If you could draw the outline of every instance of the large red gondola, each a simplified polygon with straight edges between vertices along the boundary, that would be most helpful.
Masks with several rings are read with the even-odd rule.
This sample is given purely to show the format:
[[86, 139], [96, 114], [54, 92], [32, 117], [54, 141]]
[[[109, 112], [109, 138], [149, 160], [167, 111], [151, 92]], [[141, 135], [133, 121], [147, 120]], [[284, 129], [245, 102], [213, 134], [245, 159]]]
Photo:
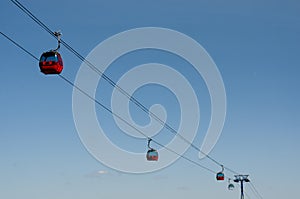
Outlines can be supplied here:
[[41, 55], [39, 63], [40, 71], [45, 74], [59, 74], [62, 72], [63, 68], [63, 63], [61, 55], [58, 52], [58, 51], [60, 47], [60, 42], [61, 33], [59, 32], [54, 32], [54, 34], [57, 38], [58, 42], [58, 46], [55, 50], [51, 50], [47, 52], [45, 52]]
[[42, 73], [47, 74], [59, 74], [62, 72], [63, 68], [63, 62], [60, 54], [56, 51], [50, 51], [42, 54], [39, 62], [39, 66]]

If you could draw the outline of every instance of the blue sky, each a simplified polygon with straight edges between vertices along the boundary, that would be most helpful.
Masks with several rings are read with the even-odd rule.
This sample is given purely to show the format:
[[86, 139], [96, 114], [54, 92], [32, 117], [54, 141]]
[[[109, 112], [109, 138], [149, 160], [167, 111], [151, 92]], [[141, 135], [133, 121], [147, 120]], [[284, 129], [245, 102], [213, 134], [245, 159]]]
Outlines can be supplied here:
[[[186, 34], [201, 44], [214, 60], [223, 78], [227, 97], [227, 115], [222, 135], [210, 155], [227, 166], [242, 173], [250, 174], [250, 178], [263, 197], [276, 199], [298, 196], [297, 189], [300, 185], [298, 179], [300, 127], [299, 59], [300, 29], [300, 4], [297, 0], [261, 1], [181, 1], [177, 0], [151, 1], [96, 1], [90, 0], [73, 3], [56, 0], [52, 1], [20, 1], [53, 30], [61, 30], [65, 41], [85, 56], [99, 43], [111, 36], [128, 29], [151, 26], [169, 28]], [[54, 76], [45, 76], [39, 72], [38, 63], [10, 43], [5, 38], [1, 38], [1, 55], [0, 80], [1, 84], [0, 141], [0, 155], [2, 159], [0, 166], [0, 198], [41, 198], [48, 199], [52, 198], [75, 199], [88, 198], [92, 199], [125, 197], [138, 198], [197, 198], [239, 198], [238, 188], [231, 192], [226, 189], [227, 183], [216, 182], [214, 175], [182, 159], [161, 171], [140, 175], [120, 173], [105, 166], [96, 160], [87, 152], [76, 131], [72, 113], [72, 88], [59, 78]], [[9, 1], [0, 1], [1, 31], [13, 38], [36, 56], [40, 56], [42, 52], [55, 47], [56, 41]], [[138, 64], [153, 62], [162, 62], [178, 69], [183, 62], [176, 57], [156, 51], [130, 53], [116, 61], [107, 72], [116, 81], [125, 69], [117, 69], [121, 65], [126, 65], [128, 70]], [[166, 89], [165, 97], [157, 96], [156, 92], [162, 92], [160, 87], [145, 87], [135, 94], [147, 107], [154, 103], [164, 103], [169, 115], [168, 122], [177, 127], [179, 115], [176, 99]], [[209, 97], [201, 77], [196, 77], [187, 64], [183, 72], [191, 82], [200, 100], [201, 114], [200, 130], [194, 142], [197, 146], [202, 140], [210, 118]], [[74, 81], [81, 62], [62, 46], [61, 51], [65, 66], [63, 75]], [[143, 141], [132, 139], [119, 133], [107, 135], [114, 141], [126, 149], [139, 152], [144, 150]], [[198, 153], [190, 148], [184, 155], [217, 171], [219, 168], [208, 160], [198, 160]], [[108, 127], [117, 132], [111, 116], [99, 108], [98, 115]], [[146, 124], [149, 118], [131, 107], [135, 119], [142, 124]], [[96, 94], [105, 104], [109, 105], [109, 95], [103, 95], [99, 89]], [[159, 137], [165, 143], [172, 137], [163, 132]], [[247, 185], [246, 191], [250, 198], [256, 198]], [[104, 83], [105, 94], [113, 89]]]

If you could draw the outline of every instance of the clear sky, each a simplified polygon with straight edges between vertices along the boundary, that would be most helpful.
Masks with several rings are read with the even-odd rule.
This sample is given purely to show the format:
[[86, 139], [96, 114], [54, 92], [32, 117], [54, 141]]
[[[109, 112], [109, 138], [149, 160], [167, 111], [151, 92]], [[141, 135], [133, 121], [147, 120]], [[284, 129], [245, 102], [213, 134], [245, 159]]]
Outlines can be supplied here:
[[[160, 27], [172, 29], [184, 33], [202, 45], [214, 60], [223, 78], [227, 97], [227, 108], [225, 124], [220, 138], [210, 155], [230, 168], [242, 173], [250, 174], [250, 178], [263, 197], [275, 199], [298, 197], [299, 182], [300, 122], [300, 68], [300, 2], [295, 0], [236, 1], [201, 0], [121, 1], [100, 1], [90, 0], [75, 2], [65, 1], [27, 1], [20, 1], [53, 30], [61, 30], [65, 41], [85, 56], [102, 41], [116, 34], [130, 29], [144, 27]], [[0, 198], [48, 199], [59, 198], [64, 199], [129, 198], [217, 198], [230, 199], [239, 197], [239, 189], [227, 191], [227, 182], [216, 182], [214, 175], [182, 159], [162, 170], [146, 174], [128, 174], [119, 172], [104, 165], [98, 161], [86, 150], [79, 137], [73, 120], [72, 105], [72, 87], [56, 76], [46, 76], [39, 72], [38, 63], [3, 37], [0, 40], [1, 57], [0, 78], [0, 100], [1, 104], [0, 119]], [[106, 73], [116, 81], [125, 72], [137, 65], [153, 62], [167, 64], [185, 75], [191, 82], [199, 100], [201, 115], [200, 127], [194, 143], [198, 146], [203, 139], [210, 117], [209, 96], [202, 79], [194, 74], [189, 65], [178, 58], [162, 52], [149, 50], [127, 54], [114, 62]], [[8, 0], [0, 2], [0, 29], [38, 57], [42, 52], [56, 47], [56, 41]], [[178, 127], [180, 113], [176, 99], [170, 91], [161, 87], [150, 86], [139, 89], [134, 95], [149, 108], [153, 104], [160, 103], [165, 106], [168, 116], [168, 121], [173, 127]], [[106, 135], [115, 143], [127, 150], [138, 152], [146, 151], [146, 140], [132, 139], [121, 132], [110, 115], [97, 106], [97, 113], [105, 127], [115, 133]], [[61, 51], [64, 61], [64, 76], [74, 81], [81, 64], [79, 59], [62, 46]], [[199, 160], [197, 152], [191, 148], [184, 155], [216, 171], [221, 169], [207, 159]], [[103, 84], [97, 91], [97, 98], [109, 107], [109, 93], [113, 89], [107, 84]], [[132, 117], [141, 125], [149, 123], [149, 118], [131, 105]], [[173, 137], [164, 130], [157, 138], [166, 143]], [[247, 183], [246, 192], [250, 198], [256, 198]]]

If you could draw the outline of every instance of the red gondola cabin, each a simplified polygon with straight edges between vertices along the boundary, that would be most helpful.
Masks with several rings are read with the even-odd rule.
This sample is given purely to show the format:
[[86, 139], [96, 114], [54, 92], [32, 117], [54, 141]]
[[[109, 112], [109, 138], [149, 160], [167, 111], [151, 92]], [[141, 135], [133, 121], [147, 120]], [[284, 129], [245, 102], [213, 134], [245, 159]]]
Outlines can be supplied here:
[[39, 63], [39, 65], [41, 72], [47, 75], [48, 74], [59, 74], [62, 72], [63, 68], [63, 62], [60, 54], [56, 51], [50, 51], [42, 54]]
[[223, 181], [225, 177], [223, 172], [219, 172], [218, 174], [217, 172], [216, 179], [219, 181]]
[[146, 157], [148, 161], [157, 161], [158, 159], [158, 153], [155, 149], [152, 149], [148, 150]]

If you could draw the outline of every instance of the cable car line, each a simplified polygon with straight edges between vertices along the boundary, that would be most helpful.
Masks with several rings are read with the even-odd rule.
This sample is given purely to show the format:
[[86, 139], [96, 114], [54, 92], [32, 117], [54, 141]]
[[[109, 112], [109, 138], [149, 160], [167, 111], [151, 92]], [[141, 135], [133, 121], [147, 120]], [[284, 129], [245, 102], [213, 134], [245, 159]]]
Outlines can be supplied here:
[[[61, 43], [71, 52], [76, 56], [82, 61], [87, 64], [88, 67], [98, 74], [112, 86], [114, 87], [131, 101], [143, 111], [148, 114], [152, 117], [164, 127], [176, 136], [180, 138], [188, 144], [193, 148], [218, 165], [225, 168], [227, 170], [234, 174], [239, 174], [239, 173], [225, 166], [207, 154], [203, 152], [200, 148], [196, 146], [191, 142], [181, 135], [173, 128], [168, 124], [166, 123], [141, 103], [122, 88], [118, 85], [110, 78], [105, 74], [97, 68], [97, 67], [87, 60], [79, 53], [73, 48], [63, 40], [61, 38]], [[17, 0], [11, 0], [12, 4], [13, 3], [26, 14], [34, 21], [45, 30], [54, 37], [57, 38], [57, 35], [34, 15], [33, 13], [24, 6]]]
[[[149, 140], [153, 141], [153, 142], [169, 151], [169, 152], [173, 153], [178, 156], [197, 166], [214, 174], [216, 174], [217, 173], [213, 170], [183, 155], [182, 155], [158, 142], [149, 137], [141, 131], [117, 114], [112, 111], [112, 110], [108, 108], [96, 99], [91, 96], [72, 82], [62, 75], [58, 74], [59, 77], [70, 85], [78, 90], [87, 97], [94, 101], [100, 106], [107, 111], [119, 119], [142, 135]], [[5, 38], [11, 42], [17, 47], [24, 51], [27, 54], [37, 61], [39, 61], [39, 59], [34, 55], [19, 44], [15, 41], [2, 32], [0, 32]], [[252, 182], [249, 184], [253, 187], [251, 189], [255, 194], [258, 198], [263, 199], [263, 197], [259, 193]], [[224, 175], [224, 177], [228, 179], [228, 181], [232, 180], [233, 179]], [[245, 191], [245, 195], [249, 198], [250, 198], [246, 192]]]
[[[71, 52], [90, 67], [92, 70], [100, 75], [110, 84], [117, 89], [123, 94], [131, 101], [139, 107], [145, 112], [152, 116], [155, 119], [162, 125], [168, 129], [171, 132], [175, 134], [175, 136], [178, 136], [183, 140], [189, 144], [195, 149], [204, 155], [209, 159], [218, 165], [235, 174], [240, 174], [229, 168], [224, 166], [220, 163], [204, 152], [192, 143], [191, 143], [184, 137], [177, 133], [177, 131], [175, 130], [170, 126], [166, 123], [165, 123], [157, 116], [149, 110], [142, 104], [137, 100], [129, 95], [126, 91], [119, 86], [112, 80], [86, 59], [79, 53], [68, 44], [62, 40], [61, 39], [61, 43]], [[53, 32], [42, 22], [36, 17], [25, 7], [17, 0], [11, 0], [12, 4], [13, 3], [26, 14], [34, 21], [51, 35], [57, 39], [57, 35]], [[207, 168], [194, 161], [189, 159], [184, 156], [183, 157], [179, 154], [176, 155], [179, 155], [183, 158], [209, 171], [215, 173], [214, 171]], [[21, 49], [35, 59], [37, 60], [39, 59], [25, 49], [23, 48], [13, 41], [10, 42], [12, 42]], [[262, 198], [255, 188], [253, 184], [252, 183], [253, 188], [259, 197]], [[62, 75], [58, 75], [66, 81], [68, 79], [65, 79]], [[163, 147], [165, 147], [164, 146], [154, 141], [157, 144]], [[4, 35], [1, 31], [1, 34], [6, 37], [8, 36]], [[68, 81], [66, 82], [71, 83], [75, 86], [72, 82]], [[6, 38], [9, 39], [10, 41], [10, 38]]]
[[[113, 113], [112, 111], [97, 100], [92, 97], [84, 91], [62, 75], [60, 73], [59, 76], [61, 78], [69, 84], [74, 87], [89, 98], [94, 101], [103, 108], [113, 114], [128, 125], [135, 129], [136, 131], [140, 133], [144, 136], [150, 140], [154, 142], [158, 145], [165, 148], [169, 151], [177, 155], [193, 164], [202, 168], [210, 172], [215, 174], [216, 172], [209, 168], [202, 165], [195, 161], [190, 159], [183, 155], [178, 154], [177, 152], [171, 149], [164, 146], [158, 142], [150, 138], [142, 132], [141, 131], [137, 129], [121, 117]], [[39, 59], [34, 55], [27, 50], [19, 44], [3, 33], [1, 32], [0, 31], [1, 35], [2, 35], [16, 46], [21, 49], [30, 56], [36, 60], [39, 61]], [[257, 198], [263, 199], [263, 198], [259, 192], [257, 190], [252, 182], [250, 182], [251, 187], [250, 188], [255, 194]], [[233, 179], [229, 178], [231, 177], [223, 176], [227, 178], [229, 183], [228, 188], [229, 189], [231, 190], [233, 188], [231, 183], [229, 182]], [[249, 198], [250, 198], [248, 194], [244, 191], [245, 195]], [[239, 183], [238, 186], [240, 186]]]
[[[123, 89], [119, 86], [111, 79], [96, 67], [68, 44], [62, 40], [61, 39], [61, 43], [71, 52], [90, 67], [93, 71], [97, 73], [110, 84], [117, 89], [123, 94], [131, 101], [139, 107], [144, 111], [150, 115], [165, 127], [171, 132], [175, 134], [175, 136], [178, 136], [183, 140], [189, 144], [195, 149], [201, 153], [209, 159], [218, 165], [235, 174], [239, 174], [239, 173], [229, 168], [224, 166], [213, 158], [199, 149], [199, 148], [192, 143], [187, 140], [186, 138], [181, 135], [177, 133], [177, 131], [170, 126], [166, 123], [165, 123], [157, 116], [149, 110], [142, 104], [136, 99], [132, 97]], [[34, 21], [51, 35], [57, 39], [57, 35], [53, 32], [42, 22], [36, 17], [24, 6], [17, 0], [11, 0], [12, 4], [13, 3], [26, 14]], [[32, 57], [37, 60], [40, 60], [28, 51], [16, 43], [1, 32], [1, 34]], [[194, 161], [189, 159], [184, 156], [180, 156], [183, 158], [193, 163], [214, 173], [216, 173], [214, 171], [207, 168]], [[258, 195], [262, 198], [260, 194], [259, 194], [252, 183], [252, 185], [255, 191]], [[164, 146], [153, 140], [155, 143], [163, 147], [165, 147]], [[60, 75], [58, 75], [62, 78], [64, 76]], [[75, 86], [72, 82], [68, 82], [71, 83]], [[181, 154], [176, 154], [179, 155]]]
[[[153, 141], [156, 144], [174, 154], [202, 168], [214, 174], [216, 173], [215, 171], [191, 159], [185, 156], [178, 153], [174, 150], [165, 146], [162, 144], [151, 138], [144, 133], [119, 115], [115, 113], [114, 112], [99, 101], [91, 96], [86, 92], [76, 85], [71, 81], [62, 75], [60, 74], [58, 74], [59, 77], [70, 85], [75, 88], [87, 97], [92, 100], [100, 106], [111, 114], [116, 117], [139, 133], [149, 140]], [[2, 35], [10, 41], [29, 55], [36, 60], [39, 61], [39, 59], [23, 47], [19, 44], [3, 33], [1, 32]]]

